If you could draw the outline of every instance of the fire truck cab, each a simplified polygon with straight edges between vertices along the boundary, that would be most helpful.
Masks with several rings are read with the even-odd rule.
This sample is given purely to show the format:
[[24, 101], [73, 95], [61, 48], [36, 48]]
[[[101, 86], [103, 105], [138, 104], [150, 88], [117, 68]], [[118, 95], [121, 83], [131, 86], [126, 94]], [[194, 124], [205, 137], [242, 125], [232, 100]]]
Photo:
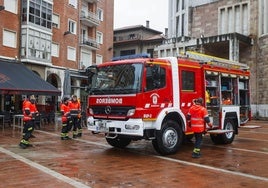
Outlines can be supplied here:
[[94, 133], [103, 133], [108, 143], [113, 146], [123, 148], [130, 144], [131, 140], [138, 140], [142, 139], [151, 140], [154, 148], [159, 154], [166, 155], [176, 153], [179, 149], [184, 139], [193, 137], [193, 133], [186, 120], [186, 114], [196, 98], [202, 97], [208, 110], [213, 126], [213, 130], [209, 130], [211, 140], [216, 144], [227, 144], [232, 143], [239, 127], [250, 119], [250, 109], [249, 82], [250, 74], [246, 65], [224, 59], [188, 51], [185, 55], [178, 58], [174, 57], [160, 58], [143, 58], [125, 59], [103, 63], [97, 66], [92, 66], [87, 69], [91, 82], [88, 100], [88, 114], [87, 125], [88, 129]]

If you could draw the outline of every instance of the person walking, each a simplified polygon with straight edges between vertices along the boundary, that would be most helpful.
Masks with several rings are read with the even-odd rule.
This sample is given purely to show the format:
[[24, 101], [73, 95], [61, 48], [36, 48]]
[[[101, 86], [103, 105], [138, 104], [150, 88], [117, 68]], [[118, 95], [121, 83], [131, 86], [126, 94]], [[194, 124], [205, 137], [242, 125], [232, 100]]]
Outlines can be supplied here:
[[81, 107], [80, 103], [77, 99], [77, 96], [75, 95], [73, 95], [71, 101], [69, 103], [70, 112], [72, 120], [73, 134], [73, 138], [81, 137], [82, 135], [82, 130], [80, 118], [81, 118]]
[[203, 102], [203, 98], [198, 98], [193, 101], [194, 104], [190, 107], [189, 111], [186, 118], [190, 123], [190, 128], [191, 126], [193, 133], [194, 131], [195, 141], [194, 148], [192, 153], [192, 157], [194, 158], [198, 158], [201, 156], [200, 149], [202, 142], [203, 133], [204, 133], [206, 125], [205, 123], [207, 123], [209, 127], [212, 127], [213, 126], [211, 122], [210, 121], [209, 116], [207, 110], [203, 105], [202, 107]]
[[24, 102], [22, 112], [23, 110], [23, 133], [22, 138], [19, 145], [22, 149], [26, 149], [27, 147], [32, 146], [29, 142], [29, 140], [32, 136], [32, 133], [34, 129], [34, 123], [35, 117], [39, 115], [39, 113], [35, 104], [36, 100], [34, 95], [31, 95], [29, 99], [30, 100], [28, 100]]
[[64, 97], [63, 99], [60, 107], [62, 116], [61, 119], [62, 117], [62, 125], [61, 136], [61, 140], [67, 140], [71, 139], [68, 135], [68, 134], [70, 127], [70, 123], [72, 123], [71, 120], [70, 109], [68, 105], [69, 101], [69, 98], [68, 97]]

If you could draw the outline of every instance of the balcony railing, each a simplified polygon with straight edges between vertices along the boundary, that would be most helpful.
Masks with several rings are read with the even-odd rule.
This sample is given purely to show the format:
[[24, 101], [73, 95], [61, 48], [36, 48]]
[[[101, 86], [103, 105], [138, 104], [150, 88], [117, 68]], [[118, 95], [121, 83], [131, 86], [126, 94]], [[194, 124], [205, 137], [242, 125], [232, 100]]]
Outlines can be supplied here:
[[83, 11], [85, 10], [81, 11], [81, 14], [80, 19], [83, 25], [89, 26], [90, 27], [94, 27], [99, 25], [100, 23], [100, 21], [97, 15], [97, 14], [94, 13], [89, 11]]
[[96, 50], [100, 48], [100, 46], [95, 39], [91, 38], [82, 38], [80, 42], [80, 45], [84, 47], [90, 47], [88, 48], [94, 49]]
[[114, 42], [119, 42], [128, 41], [141, 40], [142, 38], [143, 37], [139, 34], [130, 34], [126, 35], [120, 35], [114, 36]]

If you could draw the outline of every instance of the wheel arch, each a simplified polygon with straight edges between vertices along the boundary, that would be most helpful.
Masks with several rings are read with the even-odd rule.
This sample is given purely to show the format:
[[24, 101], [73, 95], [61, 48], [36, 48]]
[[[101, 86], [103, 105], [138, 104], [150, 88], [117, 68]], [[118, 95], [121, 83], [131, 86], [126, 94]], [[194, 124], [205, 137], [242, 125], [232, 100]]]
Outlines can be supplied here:
[[172, 120], [176, 122], [180, 125], [183, 132], [185, 132], [186, 128], [186, 120], [184, 115], [180, 110], [170, 109], [165, 109], [167, 110], [163, 110], [159, 115], [155, 123], [156, 125], [156, 130], [160, 130], [164, 122], [169, 121], [167, 120]]
[[229, 119], [233, 121], [234, 123], [234, 128], [235, 134], [238, 134], [238, 130], [239, 120], [236, 112], [227, 112], [225, 115], [224, 122], [223, 123], [225, 123], [225, 121]]

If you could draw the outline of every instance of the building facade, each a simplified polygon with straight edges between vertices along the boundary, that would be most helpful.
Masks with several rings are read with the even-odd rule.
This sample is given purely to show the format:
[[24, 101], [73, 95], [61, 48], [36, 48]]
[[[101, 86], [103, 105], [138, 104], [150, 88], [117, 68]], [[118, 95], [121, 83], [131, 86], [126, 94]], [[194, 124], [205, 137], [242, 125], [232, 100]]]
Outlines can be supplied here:
[[250, 82], [251, 88], [250, 92], [251, 98], [252, 116], [258, 118], [268, 118], [268, 68], [268, 52], [267, 48], [268, 42], [267, 38], [268, 30], [268, 2], [265, 0], [180, 0], [169, 0], [169, 12], [168, 35], [168, 39], [164, 41], [164, 44], [155, 49], [159, 57], [168, 56], [177, 56], [187, 50], [197, 51], [207, 54], [225, 58], [247, 64], [250, 68], [251, 72], [251, 77]]
[[155, 48], [163, 43], [162, 42], [165, 38], [166, 37], [162, 35], [162, 32], [154, 30], [155, 29], [150, 28], [149, 23], [149, 21], [147, 21], [145, 26], [141, 25], [133, 26], [129, 26], [121, 28], [115, 29], [114, 32], [114, 38], [113, 55], [114, 57], [131, 55], [136, 54], [140, 54], [144, 53], [149, 54], [151, 58], [152, 57], [154, 56], [154, 48]]
[[[111, 59], [113, 55], [112, 51], [113, 39], [113, 20], [114, 0], [63, 0], [59, 1], [51, 0], [0, 0], [0, 4], [5, 8], [0, 13], [0, 58], [7, 59], [14, 59], [24, 64], [31, 70], [63, 92], [64, 76], [67, 68], [70, 72], [71, 82], [71, 93], [79, 96], [83, 102], [86, 102], [86, 95], [85, 88], [87, 84], [87, 78], [84, 73], [86, 68], [93, 64], [98, 64], [103, 61]], [[46, 96], [39, 102], [44, 103], [48, 102], [53, 103], [59, 102], [62, 96], [56, 97]]]

